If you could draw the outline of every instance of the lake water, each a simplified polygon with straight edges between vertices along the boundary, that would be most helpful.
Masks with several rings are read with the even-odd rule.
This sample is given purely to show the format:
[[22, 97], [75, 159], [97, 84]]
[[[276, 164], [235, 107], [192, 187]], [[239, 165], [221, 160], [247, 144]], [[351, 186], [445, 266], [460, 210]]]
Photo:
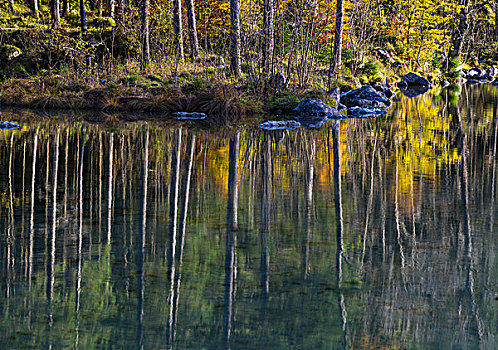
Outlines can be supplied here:
[[222, 131], [195, 130], [189, 123], [166, 124], [156, 120], [134, 123], [118, 123], [112, 115], [106, 123], [91, 123], [92, 117], [45, 117], [26, 112], [2, 112], [0, 119], [20, 122], [19, 130], [0, 131], [0, 349], [44, 348], [245, 349], [432, 349], [498, 349], [498, 205], [497, 201], [498, 89], [489, 85], [463, 86], [461, 91], [439, 90], [411, 99], [399, 95], [387, 116], [369, 120], [347, 120], [314, 130], [266, 132], [251, 126]]

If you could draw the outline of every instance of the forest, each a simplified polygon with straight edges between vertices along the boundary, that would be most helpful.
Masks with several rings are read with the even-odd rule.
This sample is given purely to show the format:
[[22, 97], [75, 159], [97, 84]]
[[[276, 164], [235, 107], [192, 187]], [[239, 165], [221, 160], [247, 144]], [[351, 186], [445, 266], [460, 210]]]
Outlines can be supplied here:
[[[150, 110], [193, 110], [200, 104], [213, 103], [213, 109], [232, 109], [231, 114], [258, 111], [272, 112], [283, 106], [293, 106], [304, 96], [326, 97], [324, 93], [337, 86], [344, 90], [372, 82], [393, 83], [409, 72], [418, 72], [432, 82], [458, 79], [462, 68], [495, 66], [498, 61], [498, 2], [480, 0], [438, 1], [431, 0], [337, 1], [311, 0], [194, 0], [151, 1], [111, 0], [49, 0], [1, 0], [0, 5], [0, 105], [42, 108], [80, 108], [118, 109], [124, 105], [127, 109]], [[151, 107], [150, 98], [159, 95], [163, 100], [153, 99]], [[87, 100], [100, 101], [89, 106]]]

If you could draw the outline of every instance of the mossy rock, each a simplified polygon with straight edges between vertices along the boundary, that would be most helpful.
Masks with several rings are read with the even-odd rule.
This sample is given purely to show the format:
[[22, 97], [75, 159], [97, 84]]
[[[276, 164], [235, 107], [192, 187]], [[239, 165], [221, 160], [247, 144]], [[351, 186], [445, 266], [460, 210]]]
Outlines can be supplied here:
[[0, 62], [10, 62], [16, 58], [22, 55], [22, 50], [19, 48], [13, 45], [12, 45], [5, 44], [0, 46]]

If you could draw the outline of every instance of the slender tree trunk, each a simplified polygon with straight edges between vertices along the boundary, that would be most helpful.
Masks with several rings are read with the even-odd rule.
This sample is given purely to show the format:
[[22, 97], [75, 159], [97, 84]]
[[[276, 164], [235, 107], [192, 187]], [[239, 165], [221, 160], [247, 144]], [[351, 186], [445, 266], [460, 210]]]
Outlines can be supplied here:
[[231, 22], [230, 33], [230, 54], [231, 58], [230, 67], [232, 74], [237, 77], [241, 75], [240, 64], [240, 11], [239, 7], [240, 3], [239, 0], [230, 0], [230, 18]]
[[115, 14], [115, 0], [110, 0], [109, 2], [110, 10], [109, 17], [114, 18]]
[[334, 43], [333, 54], [331, 58], [331, 66], [329, 74], [336, 72], [336, 69], [340, 69], [341, 63], [342, 38], [343, 30], [343, 18], [344, 0], [337, 0], [336, 15], [336, 26], [335, 30]]
[[50, 3], [50, 8], [52, 23], [52, 27], [53, 29], [57, 29], [61, 26], [60, 17], [60, 1], [58, 0], [51, 0]]
[[459, 17], [459, 21], [458, 28], [453, 32], [452, 37], [453, 47], [451, 52], [450, 57], [459, 59], [462, 53], [463, 46], [465, 38], [467, 34], [469, 27], [468, 19], [469, 5], [469, 0], [465, 0], [464, 5], [460, 12]]
[[61, 12], [62, 17], [65, 17], [70, 11], [70, 5], [69, 0], [63, 0], [62, 5], [62, 14]]
[[497, 44], [498, 42], [498, 1], [495, 1], [494, 14], [495, 12], [495, 40]]
[[142, 71], [146, 69], [150, 62], [150, 56], [149, 33], [149, 6], [150, 0], [142, 0], [141, 18], [142, 26], [142, 61], [141, 59], [142, 67]]
[[85, 7], [85, 0], [80, 0], [80, 12], [81, 30], [82, 34], [85, 35], [87, 31], [87, 21]]
[[273, 0], [264, 0], [263, 13], [263, 70], [266, 76], [270, 72], [273, 58], [274, 42], [274, 11]]
[[191, 57], [194, 61], [199, 55], [199, 47], [197, 33], [196, 25], [195, 12], [194, 0], [186, 0], [188, 25], [189, 37], [191, 52]]
[[38, 18], [39, 12], [39, 0], [33, 0], [32, 7], [33, 5], [32, 11], [33, 9], [33, 16], [36, 18]]
[[183, 42], [182, 21], [181, 0], [173, 0], [173, 14], [174, 28], [175, 40], [174, 38], [175, 53], [176, 57], [183, 60], [184, 56]]

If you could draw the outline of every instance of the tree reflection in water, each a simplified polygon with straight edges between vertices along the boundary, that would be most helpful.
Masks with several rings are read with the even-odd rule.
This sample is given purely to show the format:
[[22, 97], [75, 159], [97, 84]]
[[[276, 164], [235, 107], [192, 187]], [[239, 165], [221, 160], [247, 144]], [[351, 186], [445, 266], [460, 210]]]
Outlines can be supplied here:
[[12, 114], [25, 128], [0, 133], [0, 185], [2, 205], [0, 211], [0, 284], [4, 297], [0, 303], [3, 348], [23, 348], [30, 344], [83, 348], [91, 346], [154, 348], [279, 348], [471, 347], [496, 348], [498, 268], [495, 256], [498, 240], [495, 230], [497, 123], [497, 92], [490, 86], [463, 87], [461, 92], [446, 90], [409, 99], [400, 96], [387, 117], [370, 120], [347, 120], [319, 129], [269, 133], [248, 127], [227, 131], [197, 131], [156, 121], [115, 126], [65, 122], [22, 114]]

